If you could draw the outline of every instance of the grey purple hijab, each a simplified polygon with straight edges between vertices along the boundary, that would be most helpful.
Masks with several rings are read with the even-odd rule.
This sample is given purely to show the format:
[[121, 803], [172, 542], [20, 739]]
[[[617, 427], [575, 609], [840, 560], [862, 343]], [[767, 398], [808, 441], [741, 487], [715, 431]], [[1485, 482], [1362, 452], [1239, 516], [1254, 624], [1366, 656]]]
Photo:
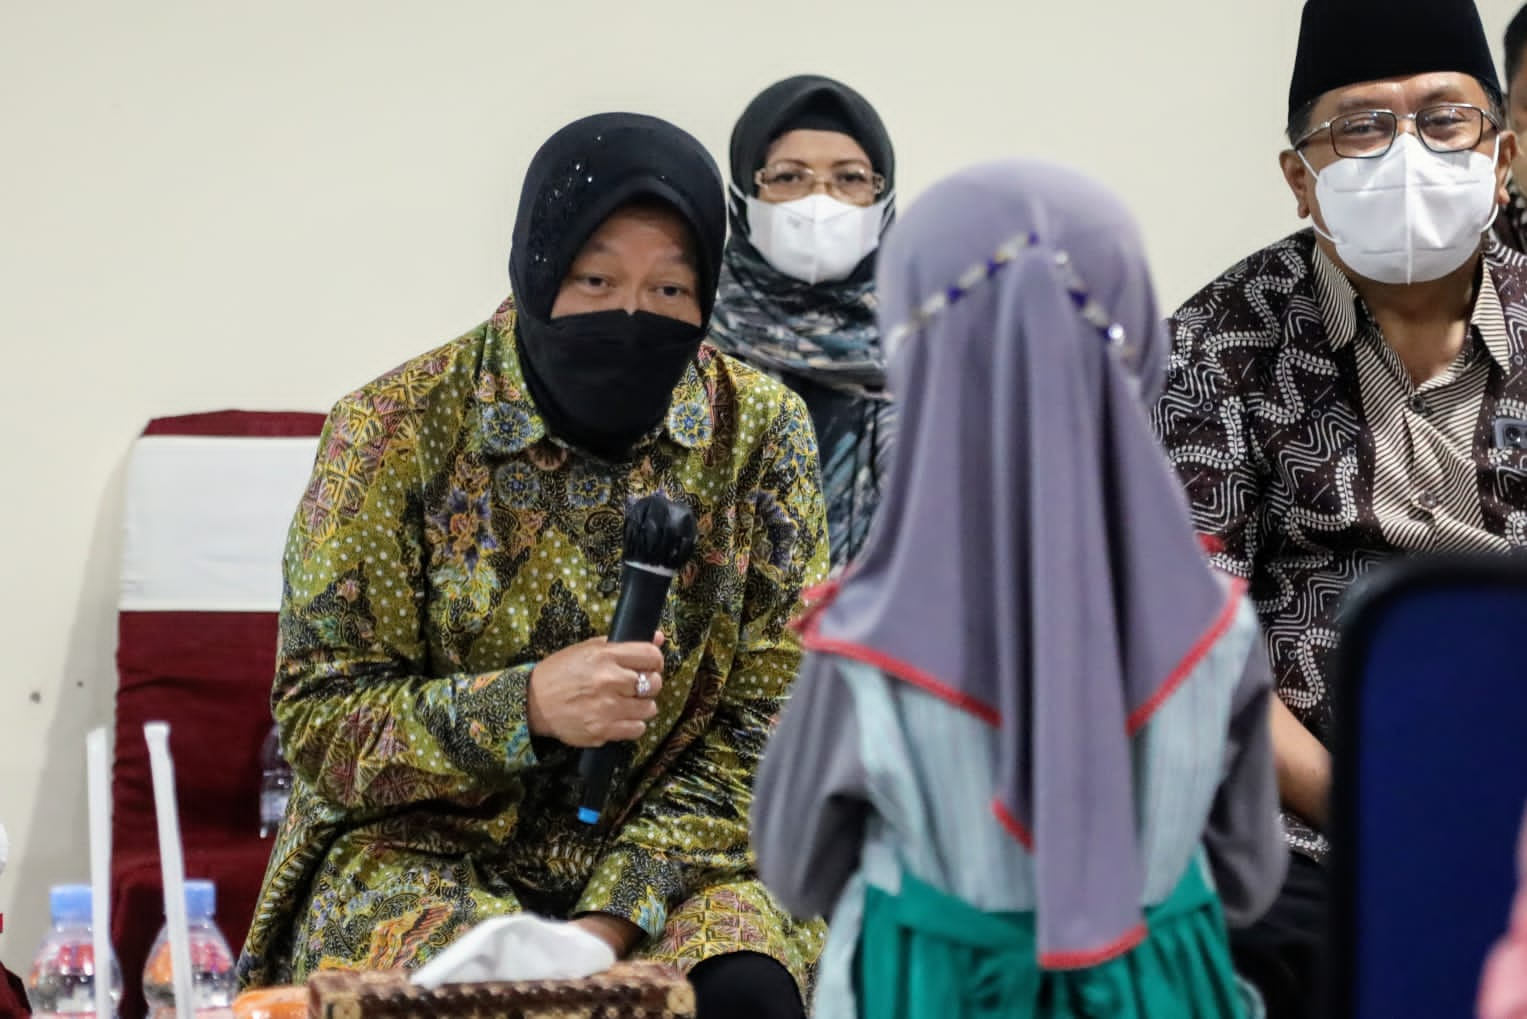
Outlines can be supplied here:
[[831, 599], [807, 624], [807, 647], [871, 662], [1000, 728], [994, 812], [1035, 858], [1040, 964], [1051, 969], [1093, 965], [1132, 948], [1144, 934], [1130, 738], [1169, 695], [1232, 619], [1238, 595], [1212, 573], [1193, 531], [1184, 495], [1151, 431], [1146, 408], [1162, 386], [1168, 347], [1135, 223], [1116, 197], [1076, 172], [1029, 160], [979, 166], [948, 178], [928, 191], [892, 229], [879, 263], [880, 315], [890, 354], [889, 384], [902, 410], [881, 506], [863, 551]]

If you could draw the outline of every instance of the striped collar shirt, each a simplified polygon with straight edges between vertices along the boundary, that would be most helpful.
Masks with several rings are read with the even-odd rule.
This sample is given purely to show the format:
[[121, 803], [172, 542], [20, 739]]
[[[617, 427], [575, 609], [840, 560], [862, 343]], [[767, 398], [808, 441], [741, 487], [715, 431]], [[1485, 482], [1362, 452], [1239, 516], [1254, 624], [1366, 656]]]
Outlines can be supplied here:
[[1373, 508], [1384, 537], [1396, 548], [1411, 551], [1507, 551], [1510, 547], [1504, 536], [1485, 529], [1474, 451], [1474, 439], [1493, 365], [1504, 370], [1510, 363], [1509, 339], [1498, 292], [1490, 273], [1482, 270], [1473, 312], [1460, 353], [1444, 372], [1417, 385], [1342, 271], [1317, 246], [1313, 257], [1316, 295], [1332, 349], [1354, 346], [1362, 412], [1371, 434], [1374, 451]]

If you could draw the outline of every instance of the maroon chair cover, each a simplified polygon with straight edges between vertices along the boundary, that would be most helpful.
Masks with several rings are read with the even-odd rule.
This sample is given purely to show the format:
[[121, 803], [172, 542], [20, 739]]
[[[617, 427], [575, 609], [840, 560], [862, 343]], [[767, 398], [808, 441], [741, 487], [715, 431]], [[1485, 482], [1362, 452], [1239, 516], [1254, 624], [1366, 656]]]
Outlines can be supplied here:
[[[121, 1019], [140, 1019], [145, 1012], [140, 978], [150, 946], [164, 920], [159, 853], [144, 722], [169, 722], [187, 876], [217, 882], [219, 925], [236, 953], [246, 936], [271, 845], [257, 833], [261, 744], [271, 725], [270, 702], [280, 590], [280, 540], [298, 502], [323, 420], [322, 414], [231, 411], [154, 420], [136, 446], [128, 484], [127, 529], [119, 629], [115, 757], [113, 779], [112, 934], [124, 975]], [[259, 581], [252, 601], [239, 592], [252, 571]]]
[[23, 979], [0, 963], [0, 1019], [21, 1019], [31, 1014]]

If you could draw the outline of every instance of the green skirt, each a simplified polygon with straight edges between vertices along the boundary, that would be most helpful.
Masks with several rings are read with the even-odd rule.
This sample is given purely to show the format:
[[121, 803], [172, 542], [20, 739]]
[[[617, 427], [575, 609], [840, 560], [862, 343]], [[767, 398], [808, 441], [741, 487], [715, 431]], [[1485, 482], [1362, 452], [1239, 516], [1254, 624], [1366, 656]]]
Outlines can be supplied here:
[[1249, 1011], [1233, 969], [1220, 905], [1195, 860], [1167, 901], [1146, 910], [1147, 937], [1131, 951], [1091, 968], [1050, 972], [1039, 968], [1034, 913], [985, 913], [904, 873], [899, 895], [871, 886], [866, 893], [856, 992], [865, 1019], [992, 1019], [1025, 1016], [1137, 1019], [1244, 1019]]

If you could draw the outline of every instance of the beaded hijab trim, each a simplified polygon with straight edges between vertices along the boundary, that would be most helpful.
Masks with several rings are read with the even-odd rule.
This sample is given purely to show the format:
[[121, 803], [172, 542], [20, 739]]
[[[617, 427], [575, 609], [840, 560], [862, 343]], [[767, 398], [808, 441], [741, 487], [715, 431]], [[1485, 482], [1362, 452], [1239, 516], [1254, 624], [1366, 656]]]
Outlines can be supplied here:
[[[993, 278], [1005, 267], [1026, 251], [1039, 247], [1040, 239], [1037, 233], [1027, 233], [1006, 242], [989, 258], [972, 266], [962, 273], [954, 285], [934, 294], [922, 302], [910, 319], [892, 329], [885, 340], [889, 350], [926, 326], [929, 322]], [[1126, 331], [1090, 293], [1073, 266], [1070, 256], [1065, 251], [1055, 251], [1051, 257], [1080, 316], [1103, 335], [1112, 350], [1128, 362], [1133, 362], [1136, 348], [1128, 342]]]

